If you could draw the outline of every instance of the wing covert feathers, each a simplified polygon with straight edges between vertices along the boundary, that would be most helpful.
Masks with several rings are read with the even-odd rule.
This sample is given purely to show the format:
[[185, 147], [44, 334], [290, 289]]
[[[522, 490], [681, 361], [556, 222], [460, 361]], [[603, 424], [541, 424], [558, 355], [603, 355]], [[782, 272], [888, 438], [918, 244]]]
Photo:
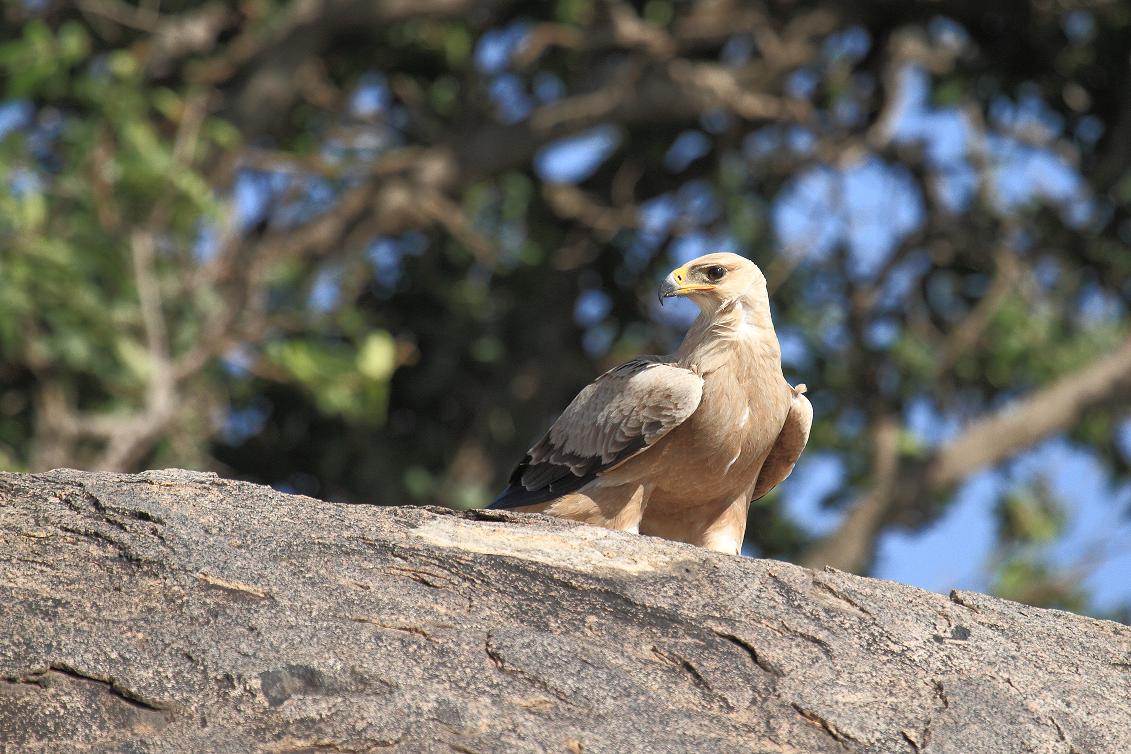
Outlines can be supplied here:
[[784, 424], [761, 469], [751, 500], [758, 500], [789, 476], [808, 441], [813, 415], [811, 403], [805, 396], [806, 386], [802, 384], [794, 388], [792, 402]]
[[662, 362], [656, 357], [640, 357], [608, 371], [580, 391], [541, 440], [533, 446], [511, 475], [508, 486], [489, 507], [496, 508], [521, 507], [547, 501], [579, 489], [603, 473], [645, 450], [693, 414], [702, 399], [703, 379], [692, 371]]

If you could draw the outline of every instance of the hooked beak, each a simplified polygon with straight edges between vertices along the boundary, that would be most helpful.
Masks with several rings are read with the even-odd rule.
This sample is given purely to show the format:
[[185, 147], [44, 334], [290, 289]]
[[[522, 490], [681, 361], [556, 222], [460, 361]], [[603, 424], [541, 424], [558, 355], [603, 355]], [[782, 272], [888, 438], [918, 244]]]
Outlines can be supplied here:
[[690, 274], [686, 265], [673, 270], [664, 280], [659, 289], [659, 300], [662, 306], [665, 298], [680, 296], [699, 291], [711, 290], [715, 286], [700, 284], [684, 284]]

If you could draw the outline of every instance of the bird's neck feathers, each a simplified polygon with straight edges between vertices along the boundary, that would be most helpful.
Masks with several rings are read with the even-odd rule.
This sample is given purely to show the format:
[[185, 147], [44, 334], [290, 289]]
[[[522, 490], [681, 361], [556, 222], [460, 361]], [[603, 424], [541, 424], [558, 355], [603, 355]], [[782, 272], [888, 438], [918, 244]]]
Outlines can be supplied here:
[[704, 308], [689, 330], [677, 354], [681, 363], [686, 364], [702, 374], [715, 370], [735, 360], [743, 362], [763, 362], [780, 367], [780, 347], [771, 318], [768, 299], [764, 291], [754, 292], [749, 290], [723, 301], [716, 308]]

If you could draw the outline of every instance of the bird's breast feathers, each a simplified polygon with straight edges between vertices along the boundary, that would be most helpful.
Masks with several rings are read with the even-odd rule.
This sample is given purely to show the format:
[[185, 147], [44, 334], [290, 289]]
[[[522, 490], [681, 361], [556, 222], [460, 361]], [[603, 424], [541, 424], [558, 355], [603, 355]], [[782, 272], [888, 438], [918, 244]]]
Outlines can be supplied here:
[[774, 443], [789, 410], [791, 396], [783, 380], [780, 385], [772, 383], [753, 386], [732, 381], [712, 385], [713, 380], [708, 380], [705, 385], [703, 401], [697, 414], [702, 413], [699, 429], [702, 433], [701, 441], [706, 445], [715, 445], [711, 466], [722, 465], [722, 474], [732, 474], [742, 471], [765, 456]]

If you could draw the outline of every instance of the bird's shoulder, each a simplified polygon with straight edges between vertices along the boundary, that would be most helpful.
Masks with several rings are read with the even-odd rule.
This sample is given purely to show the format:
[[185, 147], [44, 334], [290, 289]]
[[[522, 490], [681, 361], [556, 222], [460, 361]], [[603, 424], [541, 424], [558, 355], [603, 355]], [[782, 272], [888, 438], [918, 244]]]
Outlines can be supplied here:
[[703, 394], [704, 380], [700, 375], [671, 361], [668, 357], [646, 355], [634, 358], [603, 373], [579, 393], [562, 414], [566, 415], [581, 411], [596, 411], [595, 420], [616, 422], [633, 414], [654, 415], [658, 411], [664, 412], [666, 425], [678, 423], [684, 419], [698, 406]]
[[679, 366], [669, 357], [654, 355], [640, 355], [608, 370], [596, 379], [613, 378], [629, 378], [649, 371], [658, 369], [666, 372], [671, 370], [680, 371], [691, 371]]

